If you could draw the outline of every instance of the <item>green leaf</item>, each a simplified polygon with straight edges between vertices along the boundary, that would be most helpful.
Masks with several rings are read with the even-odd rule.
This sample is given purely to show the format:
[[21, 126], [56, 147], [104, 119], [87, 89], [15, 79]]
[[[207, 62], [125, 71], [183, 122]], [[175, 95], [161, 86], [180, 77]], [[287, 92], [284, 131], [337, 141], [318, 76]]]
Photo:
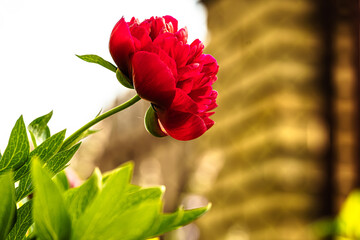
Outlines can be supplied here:
[[91, 177], [84, 183], [80, 187], [70, 189], [64, 193], [65, 205], [66, 205], [71, 218], [72, 218], [73, 222], [81, 216], [87, 207], [94, 199], [100, 191], [102, 184], [102, 177], [100, 171], [96, 168]]
[[67, 211], [61, 194], [56, 184], [51, 179], [50, 173], [43, 169], [39, 160], [34, 158], [32, 165], [32, 175], [35, 188], [33, 214], [37, 236], [41, 239], [54, 239], [65, 240], [70, 239], [71, 231], [71, 222], [70, 217]]
[[0, 239], [5, 239], [5, 238], [10, 231], [14, 224], [15, 216], [16, 212], [15, 191], [15, 189], [12, 176], [12, 172], [8, 172], [0, 176], [0, 231]]
[[49, 160], [45, 163], [46, 168], [55, 174], [66, 168], [66, 164], [68, 163], [79, 148], [81, 143], [80, 143], [70, 148], [70, 149], [59, 152], [56, 154]]
[[66, 140], [60, 150], [61, 151], [65, 150], [71, 147], [76, 144], [81, 140], [85, 138], [90, 135], [95, 133], [99, 131], [98, 130], [94, 130], [88, 129], [83, 132], [79, 133], [79, 134], [74, 136], [74, 140], [70, 142], [66, 142]]
[[32, 193], [33, 189], [32, 178], [31, 180], [31, 175], [32, 174], [28, 173], [19, 181], [19, 186], [17, 187], [15, 191], [16, 199], [17, 202], [24, 198], [25, 197]]
[[5, 150], [0, 162], [0, 173], [11, 169], [15, 170], [21, 166], [27, 161], [30, 149], [29, 142], [27, 136], [26, 128], [22, 116], [18, 120], [12, 130], [9, 140], [8, 145]]
[[70, 189], [70, 185], [68, 179], [64, 170], [59, 172], [58, 172], [52, 179], [61, 191], [62, 192], [64, 192]]
[[14, 178], [16, 182], [30, 172], [30, 164], [33, 158], [38, 158], [42, 163], [46, 163], [52, 156], [58, 152], [60, 148], [65, 137], [65, 130], [63, 130], [56, 134], [55, 134], [47, 139], [30, 153], [30, 160], [15, 172]]
[[58, 152], [60, 148], [65, 137], [66, 130], [63, 130], [58, 133], [54, 134], [54, 135], [47, 139], [30, 153], [30, 158], [36, 158], [40, 160], [43, 164], [47, 162], [52, 156]]
[[7, 238], [7, 240], [20, 240], [24, 239], [24, 237], [27, 231], [32, 224], [33, 223], [32, 216], [32, 200], [30, 200], [18, 209], [17, 214], [17, 220], [14, 226], [9, 234]]
[[159, 215], [158, 219], [155, 221], [149, 233], [148, 232], [146, 236], [143, 236], [148, 238], [152, 237], [155, 237], [167, 232], [174, 230], [182, 226], [186, 225], [195, 220], [205, 213], [211, 208], [211, 204], [208, 204], [208, 206], [200, 208], [188, 210], [184, 210], [180, 207], [176, 212], [169, 214], [163, 214]]
[[35, 148], [49, 137], [50, 137], [50, 131], [47, 125], [47, 124], [51, 118], [53, 113], [53, 111], [51, 111], [51, 112], [38, 118], [37, 118], [31, 122], [28, 126], [28, 128], [33, 144]]
[[83, 60], [87, 62], [94, 63], [98, 64], [114, 72], [116, 72], [117, 67], [115, 66], [111, 63], [96, 55], [75, 55], [78, 57]]
[[153, 188], [145, 189], [127, 194], [129, 192], [123, 192], [121, 196], [114, 196], [116, 189], [116, 185], [107, 185], [111, 182], [107, 182], [104, 188], [111, 188], [113, 192], [105, 194], [101, 192], [79, 220], [75, 226], [73, 239], [121, 239], [125, 240], [136, 239], [144, 239], [140, 237], [150, 228], [161, 208], [161, 197], [163, 193], [163, 188]]
[[144, 121], [146, 129], [149, 133], [156, 137], [162, 137], [167, 136], [161, 129], [160, 124], [159, 126], [158, 118], [154, 109], [152, 106], [150, 106], [147, 111], [145, 115]]
[[19, 185], [16, 189], [16, 200], [18, 201], [30, 194], [33, 190], [32, 180], [30, 173], [30, 164], [35, 158], [40, 159], [42, 163], [47, 166], [48, 169], [51, 170], [53, 175], [59, 172], [64, 169], [66, 164], [76, 152], [79, 146], [75, 146], [69, 150], [57, 153], [60, 147], [65, 136], [65, 130], [52, 136], [46, 140], [39, 146], [30, 153], [30, 161], [22, 167], [16, 171], [15, 176], [15, 181], [20, 180]]
[[148, 190], [143, 190], [132, 192], [127, 191], [133, 167], [132, 164], [126, 164], [112, 173], [107, 179], [101, 192], [96, 197], [92, 203], [88, 206], [82, 216], [74, 224], [74, 230], [72, 239], [124, 239], [137, 239], [144, 232], [143, 228], [147, 229], [155, 218], [161, 204], [160, 199], [162, 192], [159, 188]]
[[134, 85], [133, 87], [131, 80], [122, 73], [118, 67], [116, 71], [116, 76], [119, 82], [125, 87], [130, 89], [134, 89]]

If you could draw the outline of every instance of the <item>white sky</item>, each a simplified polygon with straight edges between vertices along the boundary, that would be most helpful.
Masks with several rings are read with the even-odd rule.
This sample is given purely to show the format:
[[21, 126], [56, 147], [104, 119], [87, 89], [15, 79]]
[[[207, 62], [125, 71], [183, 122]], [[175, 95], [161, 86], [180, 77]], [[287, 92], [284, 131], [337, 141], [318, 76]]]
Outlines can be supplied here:
[[133, 15], [141, 20], [154, 16], [172, 15], [179, 20], [179, 27], [187, 26], [189, 31], [189, 40], [199, 39], [205, 42], [206, 28], [206, 14], [204, 8], [193, 0], [108, 0], [104, 1], [94, 0], [0, 0], [0, 149], [3, 154], [12, 128], [18, 117], [23, 114], [26, 126], [35, 118], [54, 110], [54, 114], [49, 124], [52, 134], [67, 127], [67, 136], [93, 118], [101, 108], [106, 108], [124, 88], [118, 83], [114, 74], [110, 71], [94, 64], [84, 62], [76, 57], [75, 54], [96, 54], [112, 62], [108, 49], [109, 36], [114, 25], [123, 15], [128, 22]]

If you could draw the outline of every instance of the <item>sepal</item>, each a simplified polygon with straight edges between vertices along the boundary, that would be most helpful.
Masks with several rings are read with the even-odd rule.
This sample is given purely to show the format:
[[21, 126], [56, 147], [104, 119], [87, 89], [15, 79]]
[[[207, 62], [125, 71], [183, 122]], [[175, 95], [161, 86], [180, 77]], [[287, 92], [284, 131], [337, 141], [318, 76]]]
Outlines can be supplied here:
[[127, 88], [134, 89], [134, 87], [131, 80], [123, 74], [119, 68], [117, 68], [116, 71], [116, 76], [118, 80], [123, 86]]
[[162, 130], [158, 120], [157, 114], [152, 106], [150, 106], [145, 115], [144, 123], [147, 131], [151, 134], [156, 137], [163, 137], [168, 135]]

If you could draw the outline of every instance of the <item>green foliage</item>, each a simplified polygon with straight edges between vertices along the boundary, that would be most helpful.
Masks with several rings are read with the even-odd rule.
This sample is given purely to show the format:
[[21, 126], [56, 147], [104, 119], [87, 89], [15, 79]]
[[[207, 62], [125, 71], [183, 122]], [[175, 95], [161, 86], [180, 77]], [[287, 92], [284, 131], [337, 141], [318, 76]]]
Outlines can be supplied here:
[[[65, 139], [65, 130], [51, 136], [47, 124], [52, 116], [52, 112], [47, 114], [36, 119], [29, 124], [28, 128], [34, 147], [30, 153], [30, 145], [22, 115], [16, 122], [11, 132], [8, 145], [4, 152], [4, 155], [0, 157], [0, 196], [1, 206], [7, 209], [6, 220], [12, 220], [15, 225], [6, 225], [5, 222], [1, 222], [0, 231], [0, 240], [4, 238], [10, 230], [7, 239], [23, 239], [30, 226], [33, 224], [32, 213], [32, 201], [27, 196], [33, 192], [33, 184], [31, 174], [31, 164], [36, 158], [44, 168], [45, 167], [51, 171], [51, 176], [55, 175], [65, 168], [68, 163], [79, 147], [79, 143], [65, 151], [59, 151]], [[14, 212], [16, 217], [12, 217], [12, 209], [16, 209], [17, 201], [20, 207]], [[10, 177], [11, 187], [6, 180]], [[13, 207], [9, 207], [9, 202], [13, 202]], [[15, 188], [13, 183], [18, 182], [18, 186]], [[25, 201], [24, 205], [20, 200]]]
[[0, 239], [5, 239], [7, 235], [10, 231], [15, 221], [16, 206], [15, 197], [15, 191], [14, 184], [12, 178], [12, 172], [8, 172], [0, 176], [0, 232]]
[[[30, 173], [30, 169], [31, 163], [34, 159], [39, 159], [42, 164], [46, 164], [57, 167], [56, 169], [62, 170], [67, 162], [63, 161], [61, 164], [54, 161], [53, 159], [57, 159], [56, 156], [59, 155], [63, 155], [63, 152], [56, 154], [60, 148], [65, 137], [65, 130], [64, 130], [48, 138], [41, 144], [30, 153], [29, 161], [25, 163], [22, 167], [15, 172], [14, 180], [16, 181], [20, 180], [19, 185], [16, 189], [16, 196], [17, 202], [31, 193], [32, 193], [33, 189]], [[69, 161], [71, 157], [66, 159]]]
[[115, 74], [117, 67], [115, 66], [111, 63], [96, 55], [92, 55], [92, 54], [90, 55], [75, 55], [78, 57], [83, 60], [87, 62], [94, 63], [98, 64], [114, 72]]
[[52, 179], [57, 185], [58, 187], [62, 192], [68, 190], [70, 187], [70, 185], [65, 172], [64, 170], [55, 175]]
[[15, 181], [17, 181], [27, 175], [30, 171], [30, 166], [32, 159], [36, 158], [40, 159], [41, 162], [45, 163], [49, 159], [58, 151], [61, 146], [65, 136], [65, 130], [62, 131], [52, 136], [47, 139], [30, 153], [29, 160], [15, 172]]
[[71, 226], [70, 217], [65, 207], [65, 204], [60, 191], [56, 185], [51, 179], [50, 173], [43, 169], [41, 163], [38, 159], [34, 159], [32, 165], [32, 175], [35, 187], [37, 192], [34, 196], [34, 200], [33, 215], [36, 229], [35, 231], [37, 236], [41, 239], [53, 239], [66, 240], [70, 238], [71, 230]]
[[[80, 146], [78, 137], [64, 148], [65, 130], [51, 136], [47, 124], [53, 112], [50, 113], [36, 119], [30, 123], [28, 129], [35, 148], [30, 153], [30, 144], [27, 137], [25, 125], [22, 116], [18, 119], [11, 133], [9, 144], [0, 160], [0, 239], [14, 240], [33, 239], [118, 239], [127, 240], [147, 239], [175, 229], [196, 219], [208, 210], [209, 206], [202, 208], [184, 211], [181, 207], [177, 212], [170, 214], [163, 214], [161, 210], [163, 205], [162, 198], [165, 188], [161, 187], [143, 188], [130, 183], [133, 169], [132, 163], [126, 164], [102, 176], [100, 171], [96, 169], [91, 177], [79, 187], [70, 189], [64, 170], [69, 162]], [[34, 197], [28, 197], [34, 192]], [[19, 183], [15, 189], [15, 182]]]
[[26, 129], [22, 115], [17, 121], [15, 125], [12, 130], [9, 140], [7, 148], [5, 150], [0, 162], [0, 173], [8, 170], [13, 169], [14, 170], [18, 168], [27, 161], [29, 153], [29, 142], [27, 136]]
[[[51, 184], [50, 172], [41, 167], [38, 161], [34, 161], [33, 168], [35, 190], [34, 209], [34, 217], [36, 229], [35, 232], [40, 239], [62, 239], [64, 238], [77, 240], [82, 239], [121, 239], [125, 240], [136, 239], [145, 239], [163, 234], [164, 233], [173, 230], [194, 220], [206, 212], [210, 208], [208, 207], [185, 211], [181, 209], [172, 214], [165, 214], [161, 213], [162, 201], [162, 196], [164, 191], [164, 187], [143, 188], [130, 184], [133, 166], [131, 163], [126, 164], [108, 174], [104, 182], [99, 171], [95, 170], [93, 174], [84, 184], [79, 187], [63, 191], [54, 183]], [[57, 217], [57, 219], [48, 220], [54, 213]], [[65, 225], [69, 229], [63, 229]], [[61, 235], [50, 235], [55, 233]], [[52, 188], [51, 192], [48, 188]], [[67, 234], [71, 233], [71, 237]], [[43, 206], [47, 204], [50, 206]]]
[[82, 215], [86, 208], [94, 199], [100, 191], [101, 185], [101, 179], [102, 177], [100, 171], [96, 168], [91, 177], [83, 184], [79, 187], [70, 189], [64, 194], [65, 203], [70, 214], [71, 218], [73, 222], [77, 219]]
[[17, 210], [17, 217], [16, 222], [14, 226], [9, 234], [7, 238], [7, 240], [22, 240], [30, 226], [33, 224], [32, 213], [32, 200], [31, 200], [27, 202]]
[[99, 56], [91, 54], [89, 55], [75, 55], [78, 57], [83, 60], [87, 62], [94, 63], [98, 64], [116, 73], [116, 76], [118, 80], [124, 87], [132, 89], [134, 88], [132, 84], [130, 79], [123, 74], [117, 67], [108, 61], [105, 60]]
[[158, 236], [166, 232], [168, 232], [177, 229], [178, 227], [186, 225], [193, 221], [205, 213], [210, 209], [211, 205], [210, 203], [209, 205], [204, 207], [191, 210], [184, 210], [183, 208], [179, 208], [175, 213], [159, 215], [154, 224], [147, 235], [153, 237]]
[[80, 143], [79, 143], [70, 148], [70, 149], [59, 152], [52, 157], [51, 157], [49, 161], [45, 162], [45, 166], [54, 174], [55, 174], [63, 170], [68, 165], [66, 165], [71, 159], [75, 153], [76, 153], [80, 146]]
[[48, 126], [47, 125], [52, 116], [53, 112], [51, 110], [51, 112], [36, 119], [31, 122], [28, 127], [28, 130], [30, 134], [33, 144], [35, 148], [49, 137], [50, 137], [50, 131]]
[[84, 131], [79, 133], [74, 136], [72, 141], [68, 141], [64, 142], [60, 150], [61, 151], [68, 149], [76, 144], [80, 141], [88, 136], [97, 132], [96, 130], [87, 129]]

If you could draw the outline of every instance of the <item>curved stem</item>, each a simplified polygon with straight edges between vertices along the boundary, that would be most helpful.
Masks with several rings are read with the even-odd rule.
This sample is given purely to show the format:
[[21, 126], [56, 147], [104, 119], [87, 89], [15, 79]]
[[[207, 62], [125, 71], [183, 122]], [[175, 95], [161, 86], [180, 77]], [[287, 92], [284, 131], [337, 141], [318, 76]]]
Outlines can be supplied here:
[[137, 102], [141, 99], [138, 95], [135, 95], [135, 96], [126, 102], [120, 105], [119, 105], [112, 109], [96, 117], [92, 120], [79, 129], [66, 139], [65, 140], [61, 148], [61, 150], [67, 149], [67, 148], [71, 146], [74, 141], [84, 132], [97, 123], [110, 116], [127, 108], [131, 106]]

